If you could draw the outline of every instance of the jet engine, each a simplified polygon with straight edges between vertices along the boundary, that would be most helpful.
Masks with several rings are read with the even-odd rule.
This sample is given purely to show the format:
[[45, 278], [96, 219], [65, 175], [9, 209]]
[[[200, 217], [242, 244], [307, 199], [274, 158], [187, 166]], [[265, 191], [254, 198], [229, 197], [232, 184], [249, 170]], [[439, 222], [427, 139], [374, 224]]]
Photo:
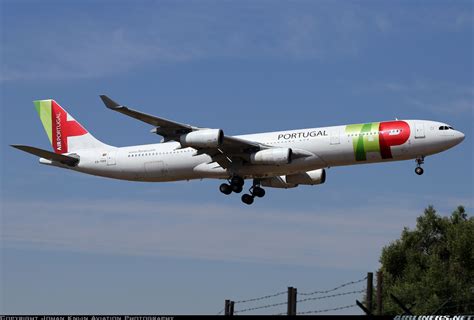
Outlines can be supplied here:
[[195, 131], [185, 134], [180, 137], [180, 142], [183, 147], [210, 148], [214, 148], [219, 146], [222, 144], [224, 135], [223, 131], [220, 129], [205, 129], [201, 130]]
[[250, 155], [250, 163], [254, 164], [269, 165], [283, 165], [291, 163], [292, 149], [288, 148], [270, 148], [272, 149], [267, 149], [259, 151]]
[[318, 169], [316, 170], [315, 170], [288, 175], [286, 177], [286, 182], [290, 184], [305, 185], [311, 185], [322, 184], [325, 182], [326, 178], [326, 174], [325, 169]]

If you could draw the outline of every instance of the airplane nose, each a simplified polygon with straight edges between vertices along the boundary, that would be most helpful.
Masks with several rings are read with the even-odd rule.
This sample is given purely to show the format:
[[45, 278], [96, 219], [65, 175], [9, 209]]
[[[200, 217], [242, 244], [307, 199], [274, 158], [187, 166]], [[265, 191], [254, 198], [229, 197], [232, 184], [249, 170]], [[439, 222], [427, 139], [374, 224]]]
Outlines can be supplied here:
[[458, 144], [462, 142], [464, 140], [465, 136], [462, 132], [458, 131], [457, 131], [455, 136], [455, 140], [456, 144]]

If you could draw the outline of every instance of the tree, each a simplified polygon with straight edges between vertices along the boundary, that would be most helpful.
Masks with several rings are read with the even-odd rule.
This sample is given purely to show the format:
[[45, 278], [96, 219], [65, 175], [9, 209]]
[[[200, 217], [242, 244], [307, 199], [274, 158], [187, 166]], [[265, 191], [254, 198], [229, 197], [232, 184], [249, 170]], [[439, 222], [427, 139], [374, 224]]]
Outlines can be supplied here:
[[474, 217], [469, 217], [461, 205], [454, 211], [450, 217], [442, 217], [438, 215], [433, 207], [429, 206], [417, 220], [416, 228], [412, 230], [405, 227], [401, 234], [401, 238], [384, 247], [380, 259], [384, 280], [383, 306], [384, 314], [403, 314], [401, 308], [390, 298], [390, 294], [394, 295], [416, 314], [432, 314], [436, 311], [440, 314], [472, 314], [474, 310]]

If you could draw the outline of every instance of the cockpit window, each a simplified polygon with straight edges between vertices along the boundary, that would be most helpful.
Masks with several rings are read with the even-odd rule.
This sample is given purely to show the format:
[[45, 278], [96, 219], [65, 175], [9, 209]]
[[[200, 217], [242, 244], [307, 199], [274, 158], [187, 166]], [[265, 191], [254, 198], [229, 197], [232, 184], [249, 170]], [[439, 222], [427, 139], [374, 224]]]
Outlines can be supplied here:
[[450, 126], [441, 126], [440, 125], [439, 130], [454, 130], [454, 128]]

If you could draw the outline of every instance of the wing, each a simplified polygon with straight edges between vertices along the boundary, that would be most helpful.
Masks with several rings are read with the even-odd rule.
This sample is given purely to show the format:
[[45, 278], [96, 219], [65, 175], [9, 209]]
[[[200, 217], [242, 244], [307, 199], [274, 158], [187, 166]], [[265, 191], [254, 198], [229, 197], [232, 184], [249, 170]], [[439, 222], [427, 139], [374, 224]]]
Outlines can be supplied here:
[[121, 113], [144, 122], [156, 127], [153, 132], [160, 135], [164, 137], [164, 141], [176, 140], [177, 141], [182, 134], [188, 133], [200, 129], [195, 127], [158, 117], [137, 111], [121, 105], [111, 99], [105, 95], [100, 95], [100, 97], [104, 103], [106, 107], [110, 109]]
[[[193, 126], [169, 120], [140, 112], [119, 104], [105, 95], [101, 95], [100, 97], [107, 108], [121, 113], [149, 124], [156, 128], [151, 131], [162, 136], [164, 142], [171, 141], [180, 141], [180, 137], [184, 134], [194, 131], [208, 129]], [[264, 149], [271, 147], [260, 143], [225, 135], [224, 134], [222, 144], [216, 148], [194, 148], [198, 150], [197, 154], [207, 154], [212, 157], [215, 162], [220, 163], [218, 164], [225, 168], [231, 167], [233, 162], [245, 159], [245, 155]]]

